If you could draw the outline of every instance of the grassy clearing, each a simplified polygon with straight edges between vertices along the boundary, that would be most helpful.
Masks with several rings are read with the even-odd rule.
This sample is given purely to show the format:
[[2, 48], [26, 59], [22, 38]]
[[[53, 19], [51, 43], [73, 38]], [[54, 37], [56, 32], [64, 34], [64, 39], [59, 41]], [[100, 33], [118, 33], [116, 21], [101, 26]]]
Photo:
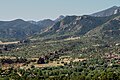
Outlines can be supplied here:
[[[27, 64], [25, 63], [20, 63], [6, 64], [8, 63], [2, 64], [2, 69], [6, 69], [11, 68], [11, 67], [16, 69], [17, 68], [25, 69], [29, 69], [33, 66], [36, 68], [51, 67], [65, 66], [63, 65], [68, 64], [71, 62], [78, 62], [86, 60], [86, 58], [73, 58], [69, 56], [61, 56], [60, 58], [54, 61], [50, 61], [49, 63], [43, 64], [37, 64], [37, 60], [40, 58], [28, 58], [26, 59], [30, 61], [31, 60], [36, 60], [36, 62], [31, 62]], [[2, 57], [0, 57], [0, 59], [16, 59], [16, 57], [4, 56]]]

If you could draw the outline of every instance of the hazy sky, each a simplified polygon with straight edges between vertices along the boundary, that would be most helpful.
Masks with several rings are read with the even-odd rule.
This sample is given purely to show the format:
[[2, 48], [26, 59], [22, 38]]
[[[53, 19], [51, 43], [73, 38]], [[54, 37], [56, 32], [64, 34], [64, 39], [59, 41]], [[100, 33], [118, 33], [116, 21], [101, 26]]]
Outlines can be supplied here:
[[54, 19], [60, 15], [77, 15], [90, 14], [94, 12], [98, 11], [114, 6], [120, 6], [120, 0], [0, 0], [0, 20], [12, 20], [18, 18], [20, 18], [26, 20], [39, 20], [48, 18], [53, 19]]

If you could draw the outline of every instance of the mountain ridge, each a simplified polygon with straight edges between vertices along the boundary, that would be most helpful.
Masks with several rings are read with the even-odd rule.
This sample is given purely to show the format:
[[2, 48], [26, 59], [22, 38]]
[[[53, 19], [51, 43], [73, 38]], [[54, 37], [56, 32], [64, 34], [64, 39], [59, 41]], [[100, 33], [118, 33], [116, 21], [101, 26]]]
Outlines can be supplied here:
[[[97, 29], [97, 27], [102, 26], [107, 23], [110, 19], [111, 20], [120, 15], [119, 11], [118, 13], [114, 14], [107, 14], [110, 16], [106, 16], [105, 14], [105, 17], [101, 16], [86, 15], [80, 16], [72, 15], [74, 16], [61, 16], [56, 19], [57, 20], [46, 19], [38, 21], [25, 21], [21, 19], [17, 19], [10, 21], [0, 21], [0, 38], [9, 38], [7, 39], [11, 38], [22, 39], [35, 36], [42, 37], [52, 37], [50, 38], [55, 37], [53, 38], [58, 37], [65, 36], [66, 39], [66, 37], [77, 36], [83, 36], [87, 34], [93, 30], [94, 32], [94, 29]], [[103, 13], [107, 12], [107, 13], [112, 10], [112, 13], [117, 7], [117, 9], [120, 8], [120, 7], [114, 6], [110, 8], [102, 11]], [[112, 26], [118, 25], [119, 27], [119, 18], [115, 24], [113, 24], [109, 25], [113, 28], [115, 28]], [[102, 12], [96, 12], [98, 13], [94, 13], [97, 14]], [[107, 32], [103, 34], [108, 34], [108, 32]], [[113, 33], [117, 35], [116, 32], [114, 31], [115, 33]], [[118, 32], [119, 34], [119, 29]], [[109, 23], [111, 23], [110, 21]]]
[[112, 6], [114, 7], [111, 7], [107, 9], [100, 11], [99, 11], [95, 13], [91, 14], [91, 16], [100, 17], [105, 17], [110, 16], [115, 14], [120, 13], [120, 7], [116, 6]]

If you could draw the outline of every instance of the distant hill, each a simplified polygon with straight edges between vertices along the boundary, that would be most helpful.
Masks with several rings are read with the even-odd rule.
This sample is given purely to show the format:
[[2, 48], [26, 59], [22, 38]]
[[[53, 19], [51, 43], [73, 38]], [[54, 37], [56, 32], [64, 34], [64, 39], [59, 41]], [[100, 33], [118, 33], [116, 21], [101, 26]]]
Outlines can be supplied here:
[[27, 21], [29, 22], [36, 25], [41, 26], [41, 28], [45, 28], [51, 26], [55, 23], [54, 21], [49, 19], [44, 19], [46, 20], [42, 20], [35, 22], [37, 21]]
[[46, 19], [38, 21], [25, 21], [21, 19], [18, 19], [10, 21], [0, 21], [0, 39], [23, 39], [27, 38], [31, 36], [33, 36], [37, 34], [39, 34], [46, 28], [51, 26], [56, 22], [60, 20], [61, 17], [62, 20], [62, 16], [59, 18], [57, 18], [56, 21], [54, 21], [50, 19]]
[[106, 22], [107, 22], [108, 18], [94, 17], [86, 15], [82, 16], [67, 16], [62, 20], [56, 23], [52, 26], [46, 29], [41, 35], [44, 36], [51, 36], [49, 35], [53, 36], [57, 35], [55, 36], [60, 36], [63, 35], [61, 36], [67, 35], [71, 36], [84, 35], [89, 31], [95, 28], [100, 25], [101, 25]]
[[91, 16], [99, 17], [103, 17], [110, 16], [116, 14], [120, 12], [120, 7], [114, 6], [113, 7], [106, 9], [102, 11], [91, 14]]
[[20, 39], [25, 38], [29, 36], [33, 35], [39, 32], [40, 32], [41, 28], [41, 26], [36, 25], [25, 21], [21, 19], [15, 19], [17, 20], [9, 21], [0, 21], [0, 38], [9, 38], [7, 39], [12, 38]]
[[90, 36], [94, 36], [95, 34], [99, 34], [95, 36], [99, 36], [105, 38], [109, 38], [107, 37], [111, 38], [112, 36], [112, 38], [120, 36], [120, 13], [118, 13], [107, 17], [96, 17], [87, 15], [79, 16], [67, 16], [62, 20], [56, 23], [52, 26], [48, 28], [41, 34], [39, 36], [43, 37], [56, 38], [54, 37], [58, 38], [58, 37], [62, 39], [63, 38], [71, 37], [76, 36], [83, 36], [87, 35]]

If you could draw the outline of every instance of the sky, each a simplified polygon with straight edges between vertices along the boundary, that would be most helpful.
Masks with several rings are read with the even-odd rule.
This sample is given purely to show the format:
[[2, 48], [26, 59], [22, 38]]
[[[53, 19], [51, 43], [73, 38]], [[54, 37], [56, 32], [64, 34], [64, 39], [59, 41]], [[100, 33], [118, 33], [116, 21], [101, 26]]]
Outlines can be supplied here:
[[44, 19], [53, 19], [53, 20], [57, 18], [58, 16], [63, 15], [77, 15], [79, 16], [84, 15], [91, 14], [95, 12], [103, 10], [113, 6], [120, 6], [120, 0], [0, 0], [0, 20], [4, 21], [7, 20], [21, 19], [28, 20], [36, 20], [36, 21]]

